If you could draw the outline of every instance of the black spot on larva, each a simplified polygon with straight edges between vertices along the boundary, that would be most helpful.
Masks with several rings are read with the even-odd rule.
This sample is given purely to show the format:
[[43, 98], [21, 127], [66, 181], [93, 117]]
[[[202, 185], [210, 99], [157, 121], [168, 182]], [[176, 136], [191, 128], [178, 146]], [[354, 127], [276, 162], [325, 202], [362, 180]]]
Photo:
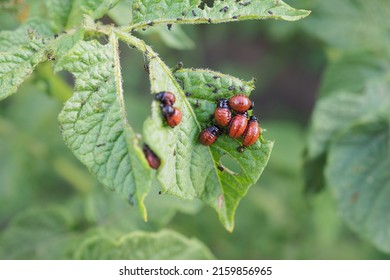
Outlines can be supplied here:
[[268, 11], [268, 14], [273, 15], [273, 12], [272, 11]]
[[193, 94], [190, 92], [186, 92], [185, 95], [187, 97], [189, 97]]
[[218, 165], [218, 169], [222, 172], [224, 171], [224, 167], [222, 165]]
[[228, 89], [232, 91], [235, 90], [235, 86], [231, 85], [231, 87], [230, 85]]
[[192, 14], [195, 18], [197, 16], [194, 10], [192, 10]]

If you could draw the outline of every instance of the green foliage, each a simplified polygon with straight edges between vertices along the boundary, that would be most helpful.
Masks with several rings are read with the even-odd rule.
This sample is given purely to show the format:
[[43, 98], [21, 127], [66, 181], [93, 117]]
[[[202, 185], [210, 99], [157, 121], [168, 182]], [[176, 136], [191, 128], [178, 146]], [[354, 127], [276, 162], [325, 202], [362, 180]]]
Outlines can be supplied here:
[[119, 55], [117, 51], [117, 44], [115, 36], [111, 36], [109, 44], [103, 46], [96, 41], [81, 42], [77, 45], [66, 55], [61, 58], [57, 65], [57, 70], [65, 69], [71, 72], [76, 78], [74, 95], [65, 105], [59, 117], [59, 121], [64, 140], [75, 154], [103, 184], [116, 191], [132, 198], [134, 196], [140, 207], [143, 215], [146, 220], [146, 212], [143, 201], [150, 188], [151, 178], [148, 166], [134, 132], [127, 122], [123, 99], [122, 80], [119, 63]]
[[[326, 1], [315, 1], [312, 9], [319, 12], [312, 15], [304, 26], [306, 30], [325, 41], [328, 45], [346, 50], [367, 49], [377, 51], [383, 51], [388, 49], [389, 42], [387, 26], [388, 19], [390, 11], [390, 7], [387, 0], [374, 0], [370, 1], [360, 0], [348, 0], [344, 1], [332, 0]], [[338, 28], [329, 28], [329, 26], [335, 26]]]
[[[307, 30], [313, 31], [328, 25], [332, 20], [339, 24], [339, 28], [327, 28], [325, 32], [316, 34], [330, 46], [340, 49], [328, 51], [332, 59], [325, 72], [319, 93], [320, 97], [313, 112], [305, 156], [306, 190], [316, 191], [326, 186], [330, 188], [336, 198], [341, 215], [354, 231], [366, 238], [383, 251], [390, 252], [388, 230], [389, 211], [385, 208], [388, 203], [387, 191], [388, 187], [389, 154], [388, 139], [388, 113], [390, 105], [388, 38], [384, 35], [387, 31], [384, 22], [388, 18], [389, 6], [383, 1], [345, 1], [341, 3], [336, 1], [318, 3], [321, 13], [308, 21]], [[344, 24], [340, 23], [346, 15], [350, 20]], [[349, 34], [343, 37], [339, 34]]]
[[[44, 86], [47, 92], [62, 101], [67, 100], [58, 118], [63, 138], [70, 149], [98, 180], [110, 189], [122, 194], [131, 204], [137, 204], [145, 221], [147, 217], [144, 201], [153, 183], [152, 170], [148, 165], [140, 146], [142, 142], [147, 143], [161, 159], [161, 166], [155, 174], [163, 193], [189, 200], [198, 198], [216, 210], [222, 223], [229, 231], [233, 231], [235, 211], [241, 198], [245, 196], [250, 186], [256, 183], [267, 163], [273, 143], [262, 139], [241, 154], [236, 149], [239, 143], [224, 136], [218, 140], [218, 144], [210, 148], [201, 146], [197, 137], [206, 124], [205, 116], [213, 113], [217, 97], [228, 97], [238, 92], [250, 93], [254, 85], [235, 78], [206, 70], [184, 70], [174, 73], [151, 48], [127, 31], [162, 23], [215, 23], [253, 19], [270, 19], [297, 20], [307, 16], [308, 11], [294, 9], [281, 1], [265, 1], [240, 3], [240, 1], [215, 1], [212, 9], [200, 1], [189, 2], [135, 1], [131, 7], [130, 1], [108, 0], [45, 0], [25, 2], [19, 6], [13, 3], [8, 8], [13, 12], [12, 16], [23, 22], [15, 32], [7, 31], [0, 32], [0, 99], [4, 99], [17, 91], [21, 84], [38, 68], [33, 78]], [[183, 112], [181, 125], [173, 129], [167, 127], [157, 101], [153, 102], [151, 115], [145, 122], [141, 138], [128, 123], [122, 86], [122, 77], [119, 53], [119, 39], [143, 53], [148, 63], [152, 94], [162, 91], [172, 91], [178, 100], [175, 105]], [[53, 170], [77, 191], [87, 196], [94, 184], [67, 159], [59, 157], [51, 160]], [[55, 213], [50, 209], [43, 209], [41, 215], [48, 218], [48, 222], [38, 226], [36, 234], [31, 234], [31, 241], [35, 238], [45, 239], [46, 234], [55, 235], [77, 225], [77, 217], [73, 223], [58, 222], [65, 228], [57, 227], [56, 221], [62, 212]], [[119, 2], [131, 12], [127, 15], [132, 18], [121, 26], [106, 25], [94, 21], [109, 13]], [[219, 94], [194, 89], [192, 98], [187, 99], [182, 86], [190, 88], [216, 74], [220, 76], [214, 87]], [[27, 213], [26, 217], [8, 225], [4, 244], [17, 244], [9, 239], [19, 234], [21, 228], [30, 226], [26, 221], [37, 213]], [[52, 61], [57, 72], [64, 70], [69, 72], [75, 77], [75, 87], [72, 97], [67, 86], [53, 75], [51, 66], [43, 61]], [[176, 235], [163, 233], [160, 237], [142, 237], [146, 243], [158, 243], [167, 236], [174, 239], [171, 243], [200, 247], [196, 242], [182, 240]], [[198, 249], [196, 254], [182, 252], [174, 257], [197, 258], [210, 258], [212, 254]], [[28, 250], [17, 253], [10, 258], [20, 258], [25, 254], [40, 259], [47, 250], [44, 248], [37, 253]], [[105, 251], [116, 242], [113, 238], [97, 241]], [[134, 236], [130, 235], [119, 241], [131, 247]], [[195, 97], [205, 103], [199, 111], [193, 103]], [[62, 244], [67, 246], [72, 237], [65, 236]], [[239, 170], [230, 170], [229, 162], [237, 165]], [[226, 87], [233, 86], [243, 90], [229, 91]], [[86, 249], [79, 257], [89, 256], [87, 244]], [[65, 256], [53, 254], [52, 258], [61, 258]], [[179, 14], [188, 18], [184, 20], [178, 19]], [[3, 122], [6, 129], [13, 125]], [[120, 254], [106, 257], [124, 256]], [[169, 252], [165, 257], [175, 253]]]
[[[390, 225], [389, 205], [390, 185], [390, 151], [389, 147], [390, 139], [390, 105], [383, 110], [355, 123], [333, 141], [328, 157], [329, 157], [326, 172], [328, 183], [334, 193], [340, 208], [341, 213], [351, 228], [363, 236], [370, 239], [379, 248], [384, 251], [390, 252], [390, 237], [389, 233]], [[388, 99], [390, 102], [390, 96], [388, 95]]]
[[44, 46], [46, 45], [40, 40], [42, 39], [37, 39], [26, 45], [8, 52], [0, 53], [0, 87], [1, 85], [0, 100], [1, 100], [7, 97], [16, 91], [20, 85], [32, 72], [37, 65], [38, 64], [46, 59]]
[[214, 258], [210, 251], [201, 243], [195, 239], [188, 239], [173, 231], [162, 231], [158, 233], [151, 233], [135, 232], [122, 236], [117, 241], [105, 236], [98, 236], [87, 239], [81, 243], [80, 247], [75, 256], [76, 259], [99, 259], [104, 260], [106, 259], [149, 260], [202, 259], [212, 259]]

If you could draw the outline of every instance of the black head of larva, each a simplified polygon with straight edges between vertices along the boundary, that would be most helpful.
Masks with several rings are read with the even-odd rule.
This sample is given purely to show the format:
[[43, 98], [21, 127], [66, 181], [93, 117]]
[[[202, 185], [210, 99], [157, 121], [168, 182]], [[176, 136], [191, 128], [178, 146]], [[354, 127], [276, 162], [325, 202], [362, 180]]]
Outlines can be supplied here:
[[228, 103], [228, 99], [221, 99], [217, 100], [217, 108], [229, 108]]
[[161, 106], [162, 114], [165, 116], [172, 116], [174, 114], [175, 110], [173, 106], [169, 105], [163, 105]]
[[176, 99], [175, 95], [171, 92], [165, 91], [161, 92], [160, 92], [155, 95], [156, 100], [159, 100], [164, 105], [173, 105], [175, 103]]

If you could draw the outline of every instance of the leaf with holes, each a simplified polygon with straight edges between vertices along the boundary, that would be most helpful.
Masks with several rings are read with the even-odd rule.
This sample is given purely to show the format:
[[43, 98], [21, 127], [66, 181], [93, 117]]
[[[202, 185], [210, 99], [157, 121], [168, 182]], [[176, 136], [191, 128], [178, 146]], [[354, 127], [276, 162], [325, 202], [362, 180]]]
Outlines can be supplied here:
[[165, 230], [157, 233], [133, 232], [122, 236], [116, 240], [102, 234], [93, 236], [85, 239], [80, 245], [78, 250], [75, 254], [75, 259], [100, 259], [105, 260], [109, 259], [144, 260], [158, 260], [197, 259], [214, 259], [213, 255], [205, 245], [196, 239], [189, 239], [173, 231]]
[[309, 16], [310, 12], [305, 10], [298, 10], [291, 7], [280, 0], [247, 1], [243, 0], [241, 1], [231, 0], [221, 1], [217, 0], [213, 2], [213, 7], [210, 7], [202, 1], [198, 0], [182, 0], [178, 1], [156, 0], [135, 0], [133, 3], [133, 24], [130, 29], [154, 24], [167, 23], [189, 24], [210, 23], [218, 23], [234, 21], [261, 19], [277, 19], [293, 21]]
[[57, 70], [69, 70], [75, 77], [75, 92], [71, 99], [67, 101], [59, 117], [59, 121], [64, 139], [66, 143], [74, 153], [104, 185], [115, 191], [125, 195], [138, 202], [141, 212], [146, 220], [146, 211], [143, 201], [150, 188], [151, 180], [151, 173], [142, 151], [138, 145], [137, 137], [127, 121], [123, 98], [122, 79], [120, 69], [117, 38], [112, 35], [108, 44], [102, 45], [96, 41], [82, 41], [61, 58], [57, 65]]
[[329, 153], [326, 171], [326, 179], [337, 200], [341, 214], [350, 227], [360, 235], [370, 240], [377, 248], [386, 252], [390, 252], [390, 137], [390, 106], [384, 110], [369, 116], [353, 125], [333, 141]]
[[[179, 70], [173, 74], [158, 57], [154, 57], [148, 52], [151, 56], [149, 65], [152, 94], [165, 90], [173, 92], [176, 96], [176, 106], [182, 111], [183, 119], [180, 125], [172, 130], [164, 123], [158, 101], [153, 102], [152, 115], [145, 123], [144, 128], [145, 141], [159, 156], [163, 160], [157, 174], [164, 192], [186, 199], [191, 199], [198, 197], [216, 210], [223, 225], [231, 232], [234, 227], [234, 214], [240, 200], [246, 193], [250, 186], [258, 180], [269, 158], [274, 143], [268, 141], [263, 143], [259, 141], [241, 153], [236, 149], [241, 145], [238, 140], [234, 140], [225, 135], [220, 136], [216, 143], [209, 147], [205, 147], [198, 142], [199, 132], [210, 122], [210, 118], [216, 107], [216, 98], [227, 98], [239, 92], [249, 95], [254, 87], [253, 82], [244, 82], [234, 77], [207, 70]], [[225, 157], [227, 162], [231, 161], [238, 170], [231, 170], [222, 164]]]

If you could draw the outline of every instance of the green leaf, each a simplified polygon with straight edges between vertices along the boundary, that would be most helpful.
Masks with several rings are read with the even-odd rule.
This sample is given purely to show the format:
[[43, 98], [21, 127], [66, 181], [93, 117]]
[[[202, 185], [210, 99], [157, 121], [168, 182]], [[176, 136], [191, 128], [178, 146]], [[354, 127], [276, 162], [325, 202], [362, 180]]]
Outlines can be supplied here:
[[55, 24], [58, 32], [59, 32], [65, 29], [69, 29], [75, 26], [80, 24], [82, 20], [84, 15], [88, 15], [95, 19], [98, 19], [102, 17], [120, 1], [118, 0], [48, 0], [45, 2], [46, 12], [45, 16], [49, 17], [51, 21]]
[[40, 36], [44, 36], [48, 37], [53, 35], [53, 33], [50, 24], [46, 21], [42, 19], [36, 18], [32, 18], [24, 24], [15, 30], [9, 31], [10, 30], [0, 32], [0, 52], [9, 51], [15, 48], [29, 44], [31, 40], [31, 35], [36, 37]]
[[100, 18], [106, 14], [109, 10], [116, 6], [116, 4], [121, 0], [83, 0], [82, 9], [85, 11], [94, 18], [96, 19]]
[[315, 5], [312, 8], [315, 13], [305, 21], [304, 28], [313, 35], [321, 39], [332, 46], [348, 50], [364, 49], [377, 50], [387, 50], [390, 43], [388, 25], [388, 20], [390, 12], [390, 7], [387, 0], [373, 0], [369, 1], [361, 0], [346, 0], [344, 1], [332, 0], [326, 1], [315, 1]]
[[370, 240], [378, 249], [390, 253], [390, 144], [390, 105], [385, 110], [368, 117], [352, 126], [334, 140], [330, 148], [326, 173], [326, 179], [338, 202], [340, 213], [350, 227], [360, 235]]
[[354, 121], [365, 115], [377, 110], [385, 103], [389, 101], [388, 91], [388, 85], [381, 80], [375, 80], [368, 81], [365, 87], [364, 92], [360, 93], [342, 92], [344, 91], [336, 92], [330, 96], [325, 97], [319, 100], [314, 111], [312, 119], [312, 124], [310, 130], [310, 138], [308, 144], [308, 155], [311, 157], [315, 157], [320, 155], [326, 151], [329, 143], [337, 132], [348, 126]]
[[361, 51], [357, 52], [352, 52], [344, 54], [339, 60], [331, 62], [326, 68], [321, 82], [321, 86], [319, 90], [320, 97], [341, 91], [356, 92], [360, 92], [364, 89], [366, 81], [373, 78], [383, 77], [390, 69], [389, 58], [366, 51]]
[[[163, 120], [158, 102], [154, 102], [152, 108], [152, 116], [146, 120], [144, 127], [144, 135], [145, 141], [159, 156], [162, 160], [157, 176], [164, 193], [171, 194], [186, 199], [191, 199], [198, 197], [216, 210], [223, 225], [231, 232], [234, 227], [234, 214], [240, 200], [246, 193], [250, 186], [258, 180], [269, 158], [273, 143], [269, 142], [262, 143], [258, 142], [241, 153], [237, 151], [240, 142], [232, 139], [225, 135], [220, 136], [217, 142], [210, 147], [206, 147], [197, 142], [200, 130], [210, 123], [210, 115], [214, 112], [217, 98], [229, 97], [238, 92], [242, 92], [248, 95], [253, 88], [253, 82], [244, 82], [236, 78], [207, 70], [180, 70], [176, 72], [174, 77], [164, 63], [157, 57], [151, 55], [149, 66], [150, 71], [151, 91], [155, 93], [166, 90], [173, 92], [176, 96], [176, 106], [182, 111], [183, 119], [180, 125], [173, 129], [167, 127]], [[236, 170], [231, 170], [224, 165], [225, 160], [234, 166]], [[187, 99], [182, 88], [176, 83], [177, 78], [187, 94], [191, 94], [191, 97]], [[235, 89], [230, 91], [229, 87]]]
[[[55, 23], [56, 28], [56, 32], [59, 32], [65, 29], [68, 25], [69, 19], [70, 21], [70, 16], [75, 0], [49, 0], [45, 2], [45, 4], [47, 11], [46, 11], [49, 19], [54, 23]], [[80, 20], [81, 22], [81, 17]]]
[[3, 230], [0, 236], [0, 259], [61, 259], [65, 258], [65, 252], [75, 236], [70, 233], [69, 229], [73, 226], [74, 222], [66, 209], [58, 207], [50, 207], [46, 209], [29, 209], [14, 218], [11, 223]]
[[75, 94], [68, 100], [59, 116], [59, 121], [64, 139], [66, 143], [80, 161], [84, 163], [97, 178], [101, 182], [111, 189], [130, 197], [131, 201], [136, 200], [145, 219], [146, 219], [146, 210], [143, 203], [145, 197], [149, 190], [151, 181], [151, 173], [142, 151], [138, 145], [138, 139], [127, 121], [123, 100], [122, 80], [120, 70], [118, 47], [117, 39], [112, 35], [108, 44], [102, 45], [96, 41], [82, 41], [78, 44], [66, 55], [61, 58], [57, 65], [57, 70], [69, 70], [75, 77]]
[[338, 133], [350, 125], [354, 121], [377, 110], [387, 102], [387, 90], [389, 86], [385, 76], [390, 66], [379, 56], [374, 56], [366, 52], [359, 52], [344, 56], [344, 57], [338, 61], [329, 65], [325, 73], [320, 91], [320, 98], [315, 107], [311, 121], [305, 154], [304, 164], [305, 180], [305, 187], [308, 192], [322, 189], [324, 186], [324, 177], [323, 172], [326, 162], [326, 155], [330, 142], [334, 137]]
[[135, 232], [125, 235], [116, 240], [102, 235], [88, 238], [80, 245], [80, 249], [75, 253], [75, 259], [83, 259], [88, 260], [93, 259], [108, 260], [106, 259], [115, 260], [123, 259], [130, 260], [166, 260], [195, 259], [214, 259], [214, 257], [207, 247], [199, 241], [195, 239], [189, 239], [173, 231], [165, 230], [157, 233]]
[[[298, 20], [309, 15], [311, 12], [304, 10], [296, 10], [286, 4], [282, 1], [267, 0], [259, 1], [241, 1], [231, 0], [221, 1], [217, 0], [213, 2], [213, 7], [209, 7], [200, 0], [182, 0], [178, 1], [164, 0], [135, 0], [133, 3], [133, 21], [134, 25], [129, 29], [141, 26], [146, 26], [152, 22], [157, 24], [162, 23], [194, 24], [201, 23], [216, 23], [255, 19], [279, 19], [291, 21]], [[204, 6], [202, 9], [202, 3]]]
[[36, 66], [47, 59], [45, 51], [45, 41], [42, 39], [34, 39], [28, 44], [12, 50], [8, 52], [0, 52], [0, 100], [5, 98], [16, 92], [21, 83], [27, 78], [29, 77]]

